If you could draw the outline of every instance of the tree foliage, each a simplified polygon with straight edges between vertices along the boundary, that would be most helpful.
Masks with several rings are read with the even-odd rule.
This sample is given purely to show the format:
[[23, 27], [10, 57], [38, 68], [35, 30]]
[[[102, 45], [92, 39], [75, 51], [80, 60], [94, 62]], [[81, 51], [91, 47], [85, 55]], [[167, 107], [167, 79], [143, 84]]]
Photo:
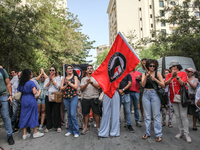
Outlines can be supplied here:
[[200, 62], [198, 61], [200, 56], [200, 20], [198, 14], [200, 14], [200, 0], [190, 1], [192, 0], [185, 0], [184, 5], [182, 4], [177, 4], [172, 7], [173, 6], [167, 6], [164, 8], [164, 12], [165, 16], [170, 16], [168, 17], [156, 17], [159, 22], [161, 21], [169, 25], [173, 28], [173, 32], [171, 34], [167, 33], [163, 33], [159, 31], [153, 31], [156, 36], [155, 37], [155, 38], [149, 41], [155, 44], [155, 48], [153, 49], [153, 53], [162, 57], [163, 56], [184, 56], [193, 58], [194, 62], [196, 63], [198, 68], [200, 68]]
[[2, 52], [0, 58], [0, 64], [6, 68], [9, 71], [13, 69], [17, 70], [21, 70], [25, 68], [31, 68], [37, 73], [41, 67], [45, 69], [49, 68], [51, 66], [55, 66], [61, 70], [63, 63], [68, 64], [86, 63], [86, 58], [89, 54], [89, 50], [93, 48], [92, 43], [93, 45], [94, 41], [89, 41], [89, 37], [81, 32], [81, 28], [82, 24], [78, 20], [77, 16], [67, 11], [63, 8], [58, 7], [59, 4], [54, 0], [29, 0], [30, 3], [24, 6], [20, 5], [21, 0], [1, 0], [4, 2], [0, 6], [0, 31], [1, 29], [0, 38], [0, 47]]

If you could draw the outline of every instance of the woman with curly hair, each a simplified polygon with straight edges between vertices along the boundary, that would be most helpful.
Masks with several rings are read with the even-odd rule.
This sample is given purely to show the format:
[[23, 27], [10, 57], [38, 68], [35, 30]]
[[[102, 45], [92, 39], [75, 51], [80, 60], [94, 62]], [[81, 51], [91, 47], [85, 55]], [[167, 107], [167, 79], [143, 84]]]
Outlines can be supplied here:
[[154, 86], [159, 86], [164, 88], [165, 86], [164, 81], [162, 75], [158, 72], [157, 71], [158, 65], [158, 61], [154, 59], [148, 59], [146, 62], [146, 67], [147, 71], [146, 73], [142, 75], [142, 80], [141, 84], [144, 89], [142, 101], [144, 110], [145, 121], [146, 131], [142, 138], [146, 140], [149, 136], [150, 138], [151, 120], [151, 112], [153, 112], [154, 126], [154, 130], [156, 137], [156, 141], [158, 142], [162, 141], [162, 130], [160, 114], [160, 108], [161, 104], [160, 99], [155, 89], [154, 90]]

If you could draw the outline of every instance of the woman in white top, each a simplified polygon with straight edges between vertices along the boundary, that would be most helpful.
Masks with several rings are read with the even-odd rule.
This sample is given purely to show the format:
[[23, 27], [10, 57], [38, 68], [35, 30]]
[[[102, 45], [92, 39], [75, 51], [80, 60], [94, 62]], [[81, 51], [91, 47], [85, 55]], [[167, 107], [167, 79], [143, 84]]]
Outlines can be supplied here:
[[[44, 89], [47, 90], [48, 96], [45, 97], [46, 113], [46, 127], [45, 132], [49, 132], [53, 127], [57, 129], [57, 132], [61, 132], [61, 122], [60, 107], [60, 103], [53, 102], [49, 102], [49, 95], [55, 92], [59, 91], [60, 86], [61, 82], [61, 80], [60, 76], [57, 76], [57, 72], [55, 67], [51, 67], [50, 69], [50, 73], [49, 77], [45, 79], [44, 85]], [[53, 114], [53, 118], [52, 120], [52, 116]], [[54, 122], [51, 121], [53, 120]]]
[[193, 116], [193, 128], [191, 128], [195, 131], [197, 130], [196, 123], [198, 115], [197, 111], [196, 113], [195, 98], [196, 90], [198, 83], [198, 79], [194, 77], [193, 76], [194, 72], [195, 72], [193, 68], [189, 68], [184, 70], [187, 72], [188, 79], [187, 82], [188, 91], [188, 95], [191, 101], [191, 105], [188, 108], [188, 114]]

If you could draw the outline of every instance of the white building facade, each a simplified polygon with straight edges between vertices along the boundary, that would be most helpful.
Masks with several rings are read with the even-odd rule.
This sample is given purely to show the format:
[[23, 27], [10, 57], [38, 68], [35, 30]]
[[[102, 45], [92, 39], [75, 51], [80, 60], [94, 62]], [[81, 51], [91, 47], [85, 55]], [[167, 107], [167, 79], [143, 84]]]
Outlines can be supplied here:
[[[151, 30], [159, 30], [163, 32], [170, 33], [172, 33], [177, 26], [175, 25], [177, 24], [171, 25], [159, 22], [156, 22], [156, 17], [159, 16], [168, 17], [169, 14], [164, 14], [163, 10], [164, 6], [168, 6], [172, 7], [176, 4], [185, 5], [184, 0], [110, 0], [109, 3], [107, 10], [109, 21], [109, 45], [111, 46], [113, 43], [119, 31], [126, 34], [127, 36], [130, 31], [134, 31], [138, 38], [139, 39], [146, 37], [150, 37], [151, 38], [155, 36], [151, 33]], [[195, 12], [192, 11], [193, 15], [199, 16], [199, 13]], [[193, 8], [189, 8], [187, 9], [191, 9]]]

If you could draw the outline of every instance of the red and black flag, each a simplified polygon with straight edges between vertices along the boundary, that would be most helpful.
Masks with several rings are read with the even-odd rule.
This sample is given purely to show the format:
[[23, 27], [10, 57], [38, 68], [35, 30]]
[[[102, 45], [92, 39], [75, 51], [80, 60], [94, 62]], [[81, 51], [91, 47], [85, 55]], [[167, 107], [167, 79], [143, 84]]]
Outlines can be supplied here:
[[106, 95], [112, 98], [118, 86], [122, 79], [136, 67], [140, 61], [140, 59], [133, 49], [132, 48], [128, 43], [120, 32], [119, 32], [107, 56], [100, 66], [98, 68], [92, 75], [99, 84], [102, 89]]

